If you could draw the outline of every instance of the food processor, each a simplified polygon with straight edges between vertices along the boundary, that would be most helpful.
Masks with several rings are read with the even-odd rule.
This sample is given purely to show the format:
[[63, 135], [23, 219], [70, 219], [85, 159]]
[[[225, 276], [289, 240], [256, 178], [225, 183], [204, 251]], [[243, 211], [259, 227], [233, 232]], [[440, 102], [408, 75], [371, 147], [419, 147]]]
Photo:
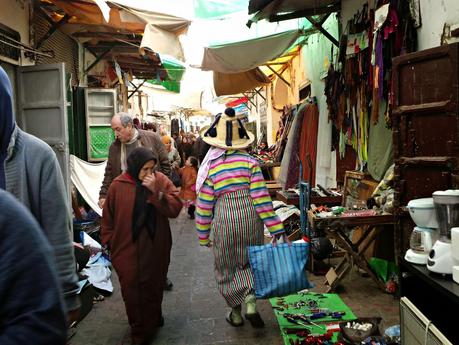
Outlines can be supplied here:
[[435, 243], [428, 256], [427, 267], [430, 271], [442, 274], [452, 274], [453, 260], [452, 249], [457, 250], [458, 243], [454, 243], [452, 247], [451, 234], [451, 229], [455, 227], [459, 227], [459, 190], [448, 190], [444, 191], [437, 191], [433, 193], [433, 200], [440, 233], [439, 238]]
[[433, 198], [423, 198], [419, 199], [415, 199], [410, 201], [407, 206], [411, 217], [417, 226], [413, 230], [410, 239], [410, 249], [408, 249], [405, 255], [405, 260], [412, 263], [425, 265], [427, 263], [429, 252], [438, 238], [438, 230], [437, 232], [438, 224], [436, 218]]

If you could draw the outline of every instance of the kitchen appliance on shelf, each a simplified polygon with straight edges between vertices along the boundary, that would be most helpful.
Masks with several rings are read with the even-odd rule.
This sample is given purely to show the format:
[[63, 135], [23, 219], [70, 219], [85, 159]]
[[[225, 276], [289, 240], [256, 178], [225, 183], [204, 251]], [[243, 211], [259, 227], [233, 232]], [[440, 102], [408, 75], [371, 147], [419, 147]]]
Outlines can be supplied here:
[[445, 191], [437, 191], [433, 193], [433, 200], [440, 233], [439, 234], [439, 238], [431, 249], [427, 263], [427, 267], [430, 271], [442, 274], [452, 274], [453, 270], [453, 256], [456, 256], [459, 248], [456, 237], [453, 245], [451, 239], [452, 228], [459, 227], [459, 190], [447, 190]]
[[459, 283], [459, 227], [453, 227], [451, 230], [451, 254], [453, 263], [452, 272], [453, 276], [453, 280], [457, 283]]
[[411, 217], [417, 226], [413, 230], [410, 239], [410, 249], [408, 249], [405, 255], [405, 260], [415, 264], [426, 264], [428, 259], [429, 252], [438, 238], [438, 230], [437, 232], [438, 225], [436, 217], [433, 198], [423, 198], [419, 199], [414, 199], [409, 202], [407, 206]]

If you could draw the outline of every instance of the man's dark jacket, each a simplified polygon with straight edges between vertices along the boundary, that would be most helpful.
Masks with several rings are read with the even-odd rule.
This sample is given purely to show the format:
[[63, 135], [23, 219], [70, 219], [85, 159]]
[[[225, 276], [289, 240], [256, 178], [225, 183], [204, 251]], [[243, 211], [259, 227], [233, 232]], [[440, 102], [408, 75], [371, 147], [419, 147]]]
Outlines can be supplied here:
[[[158, 157], [157, 169], [167, 176], [170, 176], [170, 165], [165, 147], [159, 135], [154, 132], [141, 130], [138, 130], [139, 134], [139, 139], [141, 143], [142, 147], [148, 148], [152, 150], [156, 157]], [[105, 198], [109, 187], [112, 181], [121, 174], [121, 143], [119, 140], [115, 140], [111, 145], [109, 149], [109, 154], [105, 171], [105, 175], [100, 192], [100, 198]]]

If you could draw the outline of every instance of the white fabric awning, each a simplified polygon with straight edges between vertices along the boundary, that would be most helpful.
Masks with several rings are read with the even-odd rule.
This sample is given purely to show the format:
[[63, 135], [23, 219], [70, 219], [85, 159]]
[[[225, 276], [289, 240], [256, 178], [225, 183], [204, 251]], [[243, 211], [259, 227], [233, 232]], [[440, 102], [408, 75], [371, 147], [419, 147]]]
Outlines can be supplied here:
[[89, 163], [80, 159], [74, 155], [70, 155], [71, 180], [83, 198], [94, 211], [100, 216], [102, 216], [102, 209], [98, 206], [99, 192], [103, 182], [106, 164], [106, 161], [101, 163]]
[[201, 70], [210, 70], [225, 73], [238, 73], [248, 71], [253, 69], [279, 57], [288, 49], [289, 49], [302, 34], [302, 30], [291, 30], [285, 32], [249, 40], [210, 47], [205, 48], [203, 60], [201, 66]]
[[[165, 55], [169, 55], [175, 57], [180, 60], [184, 60], [184, 56], [182, 47], [177, 37], [181, 34], [185, 34], [191, 22], [190, 20], [167, 14], [134, 9], [135, 8], [126, 8], [130, 15], [131, 14], [135, 15], [146, 23], [145, 29], [140, 47], [143, 48], [148, 48], [153, 51]], [[120, 13], [126, 15], [126, 12]]]

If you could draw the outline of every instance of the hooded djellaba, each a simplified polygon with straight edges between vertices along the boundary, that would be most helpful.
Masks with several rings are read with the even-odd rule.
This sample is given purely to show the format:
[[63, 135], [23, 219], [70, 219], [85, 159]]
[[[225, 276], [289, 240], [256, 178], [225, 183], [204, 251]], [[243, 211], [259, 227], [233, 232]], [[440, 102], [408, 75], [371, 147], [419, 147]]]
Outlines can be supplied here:
[[56, 155], [49, 145], [38, 138], [23, 131], [15, 123], [13, 111], [13, 96], [11, 84], [5, 71], [0, 66], [0, 188], [6, 190], [15, 196], [33, 215], [53, 249], [60, 284], [67, 313], [70, 321], [75, 320], [80, 304], [77, 296], [78, 288], [77, 282], [76, 265], [73, 252], [73, 246], [70, 235], [72, 221], [68, 196], [59, 164]]
[[168, 218], [176, 218], [183, 206], [178, 195], [178, 191], [165, 175], [155, 170], [157, 160], [152, 151], [143, 147], [139, 147], [133, 150], [127, 159], [127, 171], [115, 179], [109, 188], [103, 211], [101, 236], [102, 242], [109, 249], [112, 263], [119, 277], [122, 293], [131, 330], [132, 344], [145, 344], [152, 338], [157, 327], [163, 326], [162, 305], [164, 285], [170, 260], [170, 255], [172, 240]]
[[[227, 108], [223, 114], [217, 116], [213, 124], [201, 131], [202, 140], [211, 146], [204, 159], [199, 170], [196, 188], [198, 195], [196, 206], [196, 224], [200, 245], [212, 247], [215, 259], [215, 275], [217, 286], [230, 309], [226, 317], [227, 322], [236, 327], [244, 324], [241, 312], [241, 305], [245, 302], [247, 309], [246, 318], [254, 328], [264, 327], [264, 323], [256, 309], [253, 277], [249, 266], [247, 246], [260, 245], [264, 243], [263, 225], [265, 225], [272, 236], [280, 236], [285, 233], [283, 225], [278, 216], [274, 212], [271, 198], [266, 187], [263, 175], [256, 159], [248, 154], [245, 149], [254, 141], [254, 135], [245, 129], [242, 121], [232, 108]], [[213, 232], [213, 243], [211, 243], [209, 237]]]

